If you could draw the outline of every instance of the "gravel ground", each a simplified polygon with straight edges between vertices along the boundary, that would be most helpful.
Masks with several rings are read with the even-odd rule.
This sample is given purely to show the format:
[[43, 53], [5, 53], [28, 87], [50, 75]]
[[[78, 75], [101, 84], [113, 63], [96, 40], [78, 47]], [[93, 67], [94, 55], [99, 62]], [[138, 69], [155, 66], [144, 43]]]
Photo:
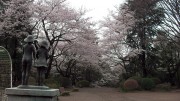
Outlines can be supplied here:
[[58, 101], [180, 101], [180, 92], [148, 92], [140, 91], [142, 92], [125, 93], [118, 92], [118, 90], [113, 88], [81, 88], [79, 92], [73, 92], [69, 93], [72, 95], [66, 97], [62, 96], [59, 97], [60, 100]]

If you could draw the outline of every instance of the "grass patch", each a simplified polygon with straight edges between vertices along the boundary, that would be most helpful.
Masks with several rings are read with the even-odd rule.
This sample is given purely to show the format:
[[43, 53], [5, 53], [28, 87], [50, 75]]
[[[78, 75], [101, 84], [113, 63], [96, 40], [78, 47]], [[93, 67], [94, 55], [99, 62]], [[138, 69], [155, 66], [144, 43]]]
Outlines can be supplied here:
[[161, 91], [170, 91], [172, 89], [170, 84], [169, 83], [165, 83], [163, 84], [159, 84], [156, 86], [156, 90]]
[[79, 89], [78, 88], [74, 88], [73, 87], [72, 92], [79, 92]]
[[59, 95], [63, 96], [70, 96], [70, 91], [64, 91], [64, 92]]

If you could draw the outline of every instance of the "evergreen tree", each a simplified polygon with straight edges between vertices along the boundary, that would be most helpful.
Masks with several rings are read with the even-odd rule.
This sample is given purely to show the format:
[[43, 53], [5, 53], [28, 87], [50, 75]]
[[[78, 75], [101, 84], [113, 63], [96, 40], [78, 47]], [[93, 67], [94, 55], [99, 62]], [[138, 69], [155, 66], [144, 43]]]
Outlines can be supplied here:
[[17, 81], [20, 81], [21, 77], [21, 57], [22, 53], [21, 46], [21, 42], [23, 39], [25, 35], [33, 33], [32, 32], [29, 17], [30, 19], [31, 15], [29, 12], [29, 6], [32, 2], [32, 0], [10, 0], [10, 2], [6, 2], [6, 7], [3, 11], [0, 16], [0, 36], [2, 40], [0, 45], [5, 47], [10, 53], [12, 59], [13, 65], [13, 85], [16, 85]]
[[134, 12], [135, 24], [135, 26], [133, 26], [132, 30], [129, 30], [126, 41], [129, 46], [135, 49], [139, 49], [142, 50], [140, 55], [139, 55], [138, 59], [136, 59], [138, 64], [140, 64], [141, 65], [137, 65], [141, 67], [142, 73], [144, 77], [148, 76], [148, 68], [150, 68], [147, 64], [147, 59], [151, 59], [149, 58], [152, 54], [151, 53], [153, 50], [153, 40], [157, 34], [158, 30], [157, 27], [161, 24], [162, 20], [163, 16], [164, 17], [162, 9], [157, 6], [157, 2], [158, 4], [159, 0], [128, 0], [127, 3], [128, 7], [129, 5], [129, 10]]

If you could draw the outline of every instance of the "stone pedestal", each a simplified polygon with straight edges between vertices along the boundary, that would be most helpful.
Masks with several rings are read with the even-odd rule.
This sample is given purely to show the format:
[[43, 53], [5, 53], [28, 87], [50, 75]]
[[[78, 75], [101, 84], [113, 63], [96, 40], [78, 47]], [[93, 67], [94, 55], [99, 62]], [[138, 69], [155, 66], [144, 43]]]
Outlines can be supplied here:
[[5, 92], [7, 96], [7, 101], [58, 101], [59, 91], [58, 89], [50, 89], [46, 87], [36, 86], [29, 86], [25, 87], [23, 86], [19, 86], [21, 87], [10, 88], [6, 88]]

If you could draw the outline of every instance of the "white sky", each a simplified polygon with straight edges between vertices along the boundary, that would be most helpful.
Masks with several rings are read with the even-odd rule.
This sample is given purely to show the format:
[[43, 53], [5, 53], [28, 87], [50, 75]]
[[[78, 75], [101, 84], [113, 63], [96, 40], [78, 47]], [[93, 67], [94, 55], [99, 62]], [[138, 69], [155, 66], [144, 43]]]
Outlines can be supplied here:
[[115, 9], [114, 8], [114, 6], [117, 6], [123, 3], [126, 0], [67, 0], [67, 1], [70, 5], [71, 6], [76, 9], [83, 8], [88, 9], [86, 10], [90, 10], [87, 14], [87, 16], [92, 17], [93, 20], [96, 21], [104, 19], [102, 18], [106, 16], [107, 16], [109, 12], [107, 11]]

